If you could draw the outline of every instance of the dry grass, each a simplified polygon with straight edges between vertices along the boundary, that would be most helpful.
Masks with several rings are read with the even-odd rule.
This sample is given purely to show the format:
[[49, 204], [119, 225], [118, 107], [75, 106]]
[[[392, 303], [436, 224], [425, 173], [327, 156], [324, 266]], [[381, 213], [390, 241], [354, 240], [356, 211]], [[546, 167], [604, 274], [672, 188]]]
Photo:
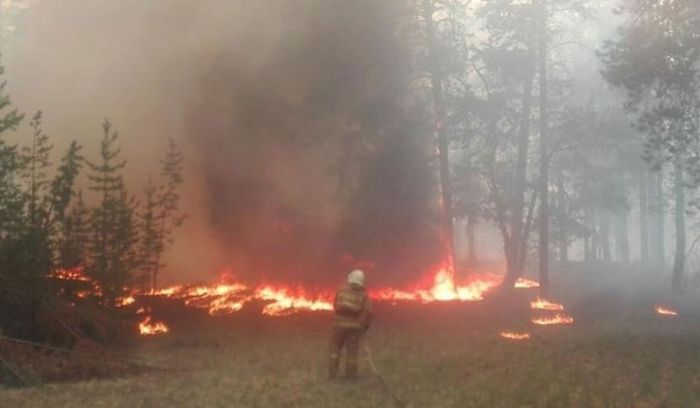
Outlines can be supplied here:
[[[576, 302], [570, 309], [578, 321], [571, 327], [532, 328], [521, 308], [500, 306], [488, 303], [417, 308], [380, 306], [380, 318], [368, 338], [378, 365], [398, 395], [415, 407], [699, 407], [700, 395], [700, 330], [695, 323], [700, 315], [689, 310], [676, 319], [661, 320], [653, 314], [649, 301], [601, 295], [591, 302]], [[362, 362], [363, 377], [355, 382], [325, 380], [327, 337], [326, 317], [297, 316], [279, 319], [224, 319], [196, 327], [180, 327], [174, 335], [144, 342], [137, 352], [149, 364], [174, 369], [120, 379], [62, 384], [0, 391], [0, 406], [19, 407], [373, 407], [392, 406], [391, 398]], [[534, 338], [524, 342], [507, 342], [497, 334], [507, 328], [529, 329]]]

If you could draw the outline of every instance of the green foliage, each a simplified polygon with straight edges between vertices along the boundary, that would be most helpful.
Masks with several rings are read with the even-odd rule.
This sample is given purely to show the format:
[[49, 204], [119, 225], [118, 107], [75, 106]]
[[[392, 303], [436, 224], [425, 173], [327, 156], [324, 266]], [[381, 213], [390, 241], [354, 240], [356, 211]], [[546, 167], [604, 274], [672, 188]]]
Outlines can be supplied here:
[[[21, 230], [23, 221], [20, 215], [24, 206], [24, 197], [17, 177], [22, 170], [23, 162], [16, 146], [8, 143], [5, 136], [8, 131], [15, 131], [25, 117], [16, 110], [12, 108], [10, 98], [5, 92], [6, 82], [1, 82], [0, 87], [0, 195], [1, 199], [0, 204], [0, 237], [15, 237]], [[4, 74], [4, 68], [0, 66], [0, 75]]]
[[49, 137], [43, 131], [41, 127], [42, 121], [42, 114], [40, 110], [33, 117], [30, 123], [33, 132], [31, 145], [22, 148], [23, 172], [22, 176], [28, 188], [27, 197], [28, 212], [31, 229], [40, 229], [42, 224], [41, 220], [48, 216], [47, 202], [43, 202], [43, 198], [50, 186], [49, 175], [48, 174], [51, 164], [49, 159], [53, 146], [49, 144]]
[[161, 162], [161, 175], [164, 180], [162, 184], [155, 185], [149, 180], [143, 193], [145, 201], [139, 216], [140, 241], [138, 251], [141, 267], [140, 283], [152, 290], [156, 289], [159, 272], [165, 265], [162, 260], [162, 255], [173, 242], [172, 233], [176, 227], [181, 225], [185, 217], [178, 213], [179, 196], [179, 187], [183, 181], [182, 173], [183, 156], [173, 139], [169, 139], [167, 149]]
[[89, 220], [89, 210], [86, 206], [83, 197], [82, 190], [77, 195], [76, 203], [62, 220], [58, 249], [58, 266], [67, 269], [73, 269], [84, 265], [87, 258], [87, 247], [90, 239]]
[[[110, 306], [133, 282], [135, 273], [143, 265], [139, 250], [144, 244], [155, 256], [156, 273], [163, 264], [160, 257], [167, 246], [172, 243], [172, 229], [183, 221], [177, 213], [180, 186], [182, 182], [182, 154], [171, 140], [162, 163], [163, 184], [146, 195], [146, 211], [151, 213], [150, 229], [157, 234], [141, 236], [137, 199], [127, 191], [121, 174], [127, 162], [121, 158], [117, 134], [108, 120], [103, 123], [99, 160], [92, 162], [81, 156], [82, 147], [72, 140], [55, 169], [51, 162], [52, 146], [49, 136], [42, 129], [43, 113], [38, 111], [29, 122], [31, 133], [29, 140], [19, 146], [9, 143], [4, 135], [18, 129], [24, 116], [13, 108], [3, 82], [0, 86], [0, 289], [0, 306], [15, 305], [31, 314], [20, 313], [0, 319], [0, 325], [13, 327], [14, 333], [30, 333], [39, 305], [57, 294], [71, 295], [61, 284], [51, 284], [51, 275], [57, 268], [68, 269], [81, 268], [95, 280], [101, 289], [97, 296], [100, 303]], [[75, 191], [86, 163], [89, 171], [86, 176], [90, 197]]]
[[627, 18], [620, 30], [620, 40], [607, 42], [599, 55], [605, 66], [603, 73], [608, 82], [627, 91], [627, 108], [637, 115], [637, 127], [649, 136], [645, 144], [644, 159], [655, 169], [672, 160], [684, 161], [692, 174], [699, 173], [696, 167], [698, 151], [697, 146], [698, 130], [696, 118], [700, 110], [700, 21], [700, 7], [695, 0], [681, 0], [670, 2], [657, 2], [649, 0], [637, 0], [630, 7], [620, 10]]
[[58, 173], [51, 184], [51, 207], [55, 220], [62, 221], [74, 195], [74, 187], [76, 180], [83, 165], [83, 158], [80, 154], [81, 147], [76, 141], [72, 141], [67, 152], [61, 160], [61, 164], [58, 169]]
[[128, 196], [122, 179], [121, 170], [126, 166], [126, 161], [120, 159], [120, 150], [116, 145], [118, 134], [113, 130], [110, 122], [106, 119], [102, 126], [103, 134], [100, 151], [100, 160], [96, 162], [87, 161], [90, 172], [88, 176], [90, 183], [89, 189], [97, 194], [98, 204], [90, 210], [89, 223], [90, 237], [85, 271], [101, 285], [103, 298], [106, 304], [112, 304], [123, 292], [130, 279], [130, 275], [137, 265], [132, 249], [136, 241], [133, 217], [135, 206], [134, 200]]

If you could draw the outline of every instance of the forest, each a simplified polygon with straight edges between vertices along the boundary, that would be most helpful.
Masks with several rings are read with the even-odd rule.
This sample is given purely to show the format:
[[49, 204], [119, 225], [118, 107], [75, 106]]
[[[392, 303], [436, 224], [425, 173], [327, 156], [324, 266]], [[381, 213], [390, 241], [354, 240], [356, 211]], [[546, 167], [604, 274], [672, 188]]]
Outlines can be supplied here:
[[[118, 2], [35, 0], [5, 0], [0, 3], [0, 400], [15, 406], [135, 406], [434, 407], [689, 407], [700, 403], [696, 374], [700, 365], [700, 180], [700, 3], [696, 0], [273, 0], [250, 1], [126, 0]], [[358, 337], [360, 375], [357, 380], [326, 380], [328, 333], [337, 320], [337, 292], [353, 270], [363, 270], [375, 320]]]

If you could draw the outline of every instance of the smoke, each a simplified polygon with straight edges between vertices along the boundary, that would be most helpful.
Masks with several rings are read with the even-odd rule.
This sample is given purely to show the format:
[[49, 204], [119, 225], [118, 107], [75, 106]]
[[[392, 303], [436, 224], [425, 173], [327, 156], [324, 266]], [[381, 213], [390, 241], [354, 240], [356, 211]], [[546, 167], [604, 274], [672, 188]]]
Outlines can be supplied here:
[[324, 284], [332, 282], [361, 261], [374, 264], [375, 281], [405, 281], [415, 278], [438, 259], [440, 250], [435, 215], [437, 200], [430, 134], [418, 121], [409, 121], [410, 79], [410, 51], [398, 32], [410, 20], [407, 2], [396, 0], [301, 0], [252, 1], [126, 0], [114, 2], [36, 0], [22, 18], [13, 41], [6, 48], [11, 93], [21, 109], [47, 111], [47, 131], [59, 139], [76, 137], [93, 152], [102, 117], [109, 116], [121, 133], [125, 153], [129, 156], [132, 184], [143, 183], [145, 174], [158, 175], [154, 161], [167, 137], [175, 137], [185, 149], [187, 164], [184, 210], [190, 218], [178, 234], [176, 247], [168, 257], [169, 268], [181, 279], [206, 279], [203, 275], [227, 267], [248, 278]]

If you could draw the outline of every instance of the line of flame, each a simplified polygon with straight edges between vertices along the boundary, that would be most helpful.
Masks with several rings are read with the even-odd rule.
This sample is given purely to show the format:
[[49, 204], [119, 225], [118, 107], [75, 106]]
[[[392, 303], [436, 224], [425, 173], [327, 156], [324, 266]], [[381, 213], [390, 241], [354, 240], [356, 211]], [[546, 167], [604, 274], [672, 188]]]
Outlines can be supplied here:
[[538, 310], [563, 311], [565, 307], [561, 304], [552, 302], [538, 297], [538, 298], [530, 303], [531, 309]]
[[534, 324], [543, 325], [572, 324], [574, 320], [571, 316], [559, 314], [557, 314], [552, 317], [545, 317], [533, 318], [532, 321]]
[[530, 334], [528, 333], [507, 332], [506, 332], [501, 332], [500, 335], [503, 338], [511, 340], [525, 340], [530, 339]]
[[151, 335], [164, 334], [169, 332], [169, 328], [162, 322], [153, 322], [150, 316], [146, 316], [139, 324], [139, 331], [141, 335]]
[[656, 313], [662, 316], [677, 316], [678, 312], [668, 307], [664, 306], [656, 306], [655, 309]]

